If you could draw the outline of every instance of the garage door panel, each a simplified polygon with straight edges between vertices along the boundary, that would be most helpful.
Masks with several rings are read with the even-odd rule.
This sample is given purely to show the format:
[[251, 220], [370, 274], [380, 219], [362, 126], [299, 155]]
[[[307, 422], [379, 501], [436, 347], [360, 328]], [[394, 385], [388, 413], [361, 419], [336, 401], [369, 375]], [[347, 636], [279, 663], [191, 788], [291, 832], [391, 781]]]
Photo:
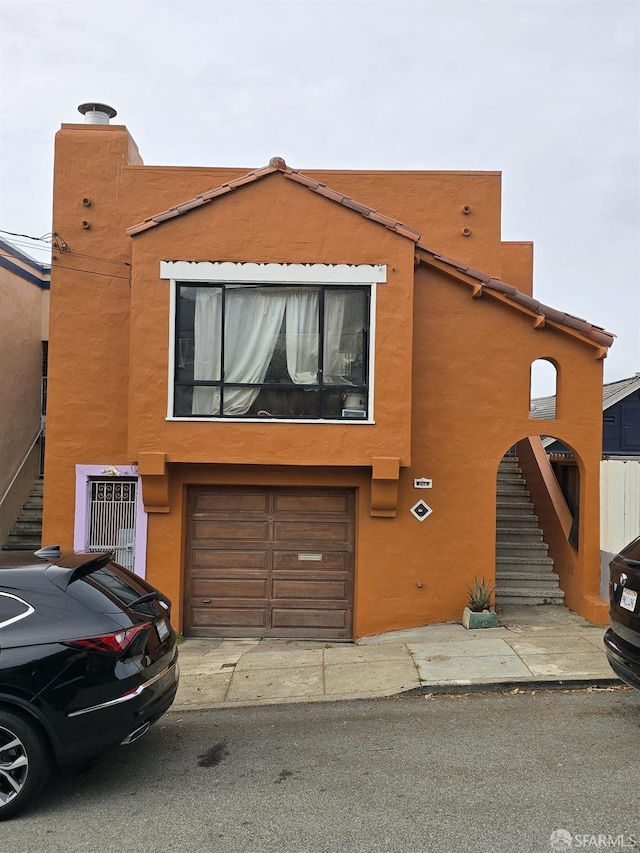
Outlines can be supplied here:
[[[193, 607], [192, 612], [193, 624], [195, 628], [210, 628], [214, 629], [223, 628], [267, 628], [267, 608], [227, 607], [205, 608]], [[241, 632], [235, 636], [242, 636]]]
[[233, 578], [225, 577], [217, 579], [197, 579], [192, 582], [191, 593], [194, 598], [207, 598], [221, 600], [232, 598], [241, 599], [268, 599], [268, 583], [266, 579]]
[[265, 541], [268, 534], [268, 521], [209, 520], [195, 519], [193, 523], [193, 536], [202, 547], [202, 540], [238, 540], [242, 541], [251, 540]]
[[301, 514], [312, 515], [334, 514], [343, 516], [348, 512], [349, 494], [319, 495], [308, 494], [304, 495], [286, 494], [275, 494], [274, 509], [276, 514], [297, 515]]
[[343, 630], [347, 627], [347, 610], [309, 608], [303, 609], [296, 609], [273, 607], [272, 612], [272, 627], [277, 628], [298, 628], [310, 630], [313, 636], [313, 631], [330, 629]]
[[349, 527], [346, 522], [328, 522], [324, 521], [318, 522], [311, 519], [305, 522], [283, 521], [275, 521], [274, 526], [274, 533], [276, 542], [290, 541], [305, 542], [337, 542], [344, 543], [348, 541]]
[[273, 599], [339, 600], [344, 600], [347, 592], [345, 581], [302, 580], [273, 580], [272, 595]]
[[348, 571], [351, 556], [349, 552], [343, 551], [313, 550], [308, 549], [301, 551], [288, 551], [274, 550], [273, 555], [273, 571], [280, 571], [291, 570], [297, 572], [312, 573], [338, 571]]
[[192, 549], [192, 563], [194, 575], [198, 573], [209, 573], [216, 570], [232, 569], [242, 571], [267, 569], [268, 552], [264, 549], [256, 550], [226, 550]]
[[237, 514], [243, 512], [267, 513], [268, 509], [269, 495], [267, 491], [256, 493], [236, 492], [229, 490], [221, 490], [219, 491], [209, 491], [197, 492], [194, 509], [194, 514], [201, 513], [220, 512], [224, 514]]

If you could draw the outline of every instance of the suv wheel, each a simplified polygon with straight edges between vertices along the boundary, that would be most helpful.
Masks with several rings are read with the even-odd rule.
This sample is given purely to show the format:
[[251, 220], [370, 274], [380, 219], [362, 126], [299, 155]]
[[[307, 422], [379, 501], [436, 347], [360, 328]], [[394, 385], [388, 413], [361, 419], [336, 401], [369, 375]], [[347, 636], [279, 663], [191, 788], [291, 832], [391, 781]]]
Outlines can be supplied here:
[[0, 821], [11, 817], [39, 794], [49, 775], [52, 765], [52, 760], [48, 742], [44, 736], [29, 720], [14, 712], [0, 708]]

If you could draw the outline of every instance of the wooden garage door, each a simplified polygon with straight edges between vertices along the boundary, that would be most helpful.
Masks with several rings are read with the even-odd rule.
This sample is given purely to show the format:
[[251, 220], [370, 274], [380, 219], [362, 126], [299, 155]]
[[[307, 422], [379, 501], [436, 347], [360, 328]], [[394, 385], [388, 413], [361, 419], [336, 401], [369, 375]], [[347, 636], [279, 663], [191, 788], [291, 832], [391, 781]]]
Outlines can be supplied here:
[[354, 493], [349, 490], [218, 487], [194, 487], [189, 490], [188, 503], [185, 596], [185, 633], [190, 636], [277, 637], [348, 639], [352, 638], [354, 542]]

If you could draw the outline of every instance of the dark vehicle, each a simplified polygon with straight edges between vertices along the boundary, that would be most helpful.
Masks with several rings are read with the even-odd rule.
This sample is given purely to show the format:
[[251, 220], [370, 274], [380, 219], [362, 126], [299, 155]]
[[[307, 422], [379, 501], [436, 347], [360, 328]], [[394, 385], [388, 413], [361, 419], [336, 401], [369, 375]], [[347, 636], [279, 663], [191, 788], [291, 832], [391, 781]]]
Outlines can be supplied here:
[[632, 687], [640, 690], [640, 536], [621, 551], [610, 563], [610, 579], [609, 586], [611, 627], [607, 631], [604, 638], [607, 656], [610, 664], [617, 676]]
[[72, 553], [61, 557], [58, 549], [44, 549], [36, 553], [46, 564], [30, 556], [0, 566], [0, 820], [13, 816], [41, 791], [54, 765], [85, 759], [117, 745], [131, 743], [146, 732], [171, 706], [178, 687], [177, 636], [170, 623], [171, 602], [144, 580], [114, 562], [110, 553]]

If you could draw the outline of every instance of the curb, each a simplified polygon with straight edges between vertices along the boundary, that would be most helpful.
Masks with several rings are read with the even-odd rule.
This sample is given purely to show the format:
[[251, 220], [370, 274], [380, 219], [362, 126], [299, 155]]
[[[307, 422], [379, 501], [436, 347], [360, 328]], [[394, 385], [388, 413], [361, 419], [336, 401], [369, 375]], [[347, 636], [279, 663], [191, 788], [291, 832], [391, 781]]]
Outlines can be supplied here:
[[438, 695], [455, 695], [488, 692], [499, 693], [520, 692], [562, 689], [574, 689], [578, 690], [619, 688], [625, 690], [632, 690], [618, 678], [569, 678], [558, 680], [539, 680], [480, 682], [464, 684], [443, 684], [423, 685], [395, 695], [402, 697]]

